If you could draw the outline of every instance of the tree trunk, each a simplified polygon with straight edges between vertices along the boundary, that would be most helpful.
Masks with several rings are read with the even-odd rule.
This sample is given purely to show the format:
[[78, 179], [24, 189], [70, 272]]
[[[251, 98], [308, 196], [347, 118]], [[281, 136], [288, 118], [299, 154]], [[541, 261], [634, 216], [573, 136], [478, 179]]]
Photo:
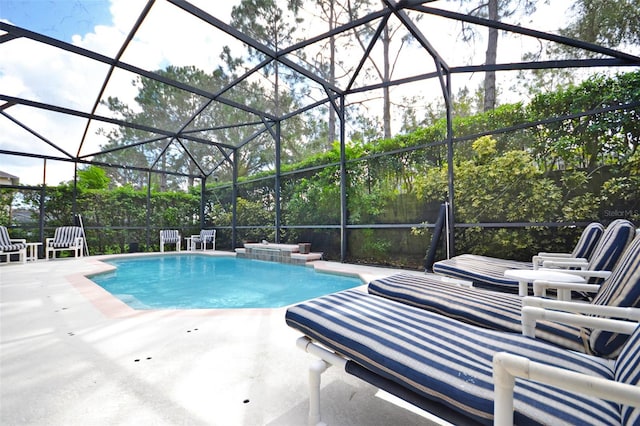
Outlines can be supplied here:
[[[484, 88], [484, 111], [494, 110], [496, 104], [496, 75], [495, 71], [487, 71], [485, 75]], [[498, 36], [498, 30], [495, 28], [489, 28], [485, 65], [496, 65]], [[488, 0], [488, 5], [489, 19], [496, 21], [498, 20], [498, 0]]]

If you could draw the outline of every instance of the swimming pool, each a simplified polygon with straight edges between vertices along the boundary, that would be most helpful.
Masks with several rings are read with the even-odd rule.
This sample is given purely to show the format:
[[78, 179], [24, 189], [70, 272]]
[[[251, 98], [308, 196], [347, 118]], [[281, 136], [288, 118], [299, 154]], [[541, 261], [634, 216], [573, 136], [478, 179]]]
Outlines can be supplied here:
[[90, 276], [91, 280], [134, 309], [200, 309], [223, 308], [270, 308], [283, 307], [308, 299], [361, 285], [362, 281], [358, 278], [317, 272], [312, 268], [264, 261], [192, 254], [151, 256], [107, 260], [105, 262], [115, 266], [117, 270]]

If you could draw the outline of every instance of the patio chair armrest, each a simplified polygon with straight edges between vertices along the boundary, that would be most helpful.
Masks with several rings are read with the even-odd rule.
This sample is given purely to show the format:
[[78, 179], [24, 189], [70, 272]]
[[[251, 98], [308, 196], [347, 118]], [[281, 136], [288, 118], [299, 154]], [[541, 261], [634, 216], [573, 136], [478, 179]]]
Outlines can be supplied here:
[[540, 252], [536, 255], [539, 257], [556, 258], [570, 258], [572, 257], [571, 253], [567, 253], [549, 252]]
[[515, 377], [521, 378], [549, 385], [570, 391], [632, 406], [640, 406], [640, 387], [618, 382], [536, 362], [522, 356], [500, 351], [493, 356], [494, 398], [494, 425], [513, 425]]
[[52, 244], [51, 243], [56, 239], [52, 237], [50, 238], [46, 238], [45, 241], [45, 246], [48, 247]]
[[565, 290], [563, 294], [567, 294], [568, 300], [570, 300], [570, 291], [580, 291], [592, 293], [596, 293], [600, 288], [600, 284], [574, 283], [552, 281], [540, 280], [533, 281], [533, 290], [534, 296], [541, 297], [545, 297], [547, 288], [548, 289]]
[[544, 252], [540, 252], [536, 255], [532, 256], [532, 263], [535, 270], [542, 266], [545, 261], [564, 260], [576, 260], [585, 262], [589, 261], [585, 258], [576, 258], [572, 257], [570, 253], [560, 253]]
[[80, 246], [80, 248], [83, 244], [83, 240], [84, 241], [83, 237], [76, 237], [75, 240], [74, 245], [76, 246]]
[[580, 276], [586, 278], [595, 278], [606, 279], [611, 275], [611, 271], [601, 270], [582, 270], [570, 269], [568, 270], [563, 270], [562, 272]]
[[560, 311], [578, 314], [588, 314], [599, 315], [605, 317], [614, 317], [623, 320], [628, 320], [640, 322], [640, 308], [639, 308], [599, 305], [595, 305], [590, 303], [563, 301], [548, 299], [532, 296], [527, 296], [522, 299], [522, 307], [534, 307], [551, 310]]
[[579, 259], [575, 259], [571, 258], [567, 259], [561, 259], [557, 258], [557, 259], [544, 260], [541, 265], [545, 268], [551, 268], [556, 269], [560, 268], [564, 269], [569, 268], [580, 268], [585, 269], [589, 266], [588, 262], [583, 261]]
[[19, 243], [26, 244], [26, 239], [10, 239], [10, 242], [13, 243]]
[[[625, 334], [632, 334], [639, 324], [638, 319], [631, 321], [583, 315], [579, 313], [555, 310], [534, 306], [523, 306], [521, 318], [523, 334], [530, 337], [535, 337], [535, 333], [536, 323], [541, 320], [557, 322], [564, 324], [590, 328], [615, 332]], [[634, 308], [618, 308], [623, 309], [633, 310], [626, 315], [635, 316], [640, 314], [640, 309]], [[574, 303], [579, 306], [582, 303]], [[613, 308], [611, 307], [602, 307], [605, 308]]]

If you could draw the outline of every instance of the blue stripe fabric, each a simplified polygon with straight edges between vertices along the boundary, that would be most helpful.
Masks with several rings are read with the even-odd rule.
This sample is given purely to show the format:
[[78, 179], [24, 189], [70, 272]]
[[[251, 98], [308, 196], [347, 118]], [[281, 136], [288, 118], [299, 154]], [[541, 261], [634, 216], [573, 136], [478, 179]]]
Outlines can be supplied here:
[[82, 228], [74, 226], [66, 226], [62, 227], [56, 228], [54, 235], [54, 240], [50, 242], [50, 246], [56, 248], [63, 248], [73, 246], [75, 246], [76, 242], [76, 238], [80, 238], [84, 236], [83, 235]]
[[[613, 270], [611, 275], [601, 286], [592, 303], [598, 305], [633, 307], [640, 308], [640, 235], [638, 235], [628, 247]], [[616, 356], [627, 340], [628, 336], [607, 331], [594, 330], [589, 337], [589, 345], [594, 353], [611, 357]]]
[[215, 237], [216, 230], [201, 230], [199, 235], [195, 237], [193, 237], [191, 241], [199, 243], [205, 242], [207, 243], [212, 242]]
[[[612, 361], [567, 350], [540, 340], [516, 334], [484, 329], [418, 308], [353, 290], [349, 290], [312, 300], [289, 308], [286, 313], [286, 323], [314, 340], [361, 365], [375, 374], [392, 381], [418, 395], [449, 407], [480, 423], [491, 424], [493, 417], [493, 395], [492, 358], [495, 353], [504, 351], [521, 355], [536, 361], [598, 377], [610, 379], [614, 376]], [[603, 425], [620, 424], [620, 412], [617, 404], [572, 393], [534, 382], [516, 379], [514, 421], [518, 424], [598, 424]]]
[[7, 228], [4, 226], [0, 226], [0, 252], [6, 253], [11, 252], [16, 252], [22, 250], [26, 248], [26, 243], [15, 243], [11, 241]]
[[[400, 273], [370, 282], [368, 286], [368, 293], [431, 311], [468, 323], [490, 329], [522, 333], [521, 319], [522, 297], [513, 294], [474, 288], [456, 286], [450, 283], [442, 282], [441, 277], [431, 274], [420, 276]], [[573, 350], [585, 352], [587, 345], [588, 329], [547, 321], [540, 321], [536, 327], [536, 337]]]
[[532, 263], [501, 259], [485, 256], [470, 254], [462, 254], [449, 259], [439, 261], [434, 263], [433, 267], [433, 271], [438, 274], [454, 277], [473, 282], [477, 286], [489, 288], [499, 288], [504, 291], [518, 292], [518, 281], [504, 276], [505, 271], [509, 270], [528, 269], [533, 269]]
[[180, 238], [178, 230], [163, 230], [161, 231], [160, 232], [160, 236], [161, 240], [165, 243], [175, 243], [179, 242]]
[[[522, 302], [520, 297], [513, 294], [466, 287], [460, 287], [441, 281], [440, 277], [430, 274], [421, 275], [397, 274], [392, 276], [372, 281], [368, 286], [368, 293], [432, 311], [472, 324], [493, 329], [522, 333], [521, 314]], [[536, 327], [536, 337], [570, 349], [609, 358], [615, 358], [627, 340], [628, 336], [608, 331], [592, 330], [541, 320]], [[627, 248], [613, 270], [611, 276], [604, 281], [591, 303], [599, 306], [630, 307], [640, 308], [640, 234]]]
[[604, 232], [604, 226], [596, 221], [586, 226], [571, 254], [575, 258], [585, 258], [590, 260], [593, 252]]
[[[612, 222], [607, 228], [601, 238], [593, 253], [587, 269], [595, 271], [612, 271], [620, 257], [635, 236], [635, 228], [633, 224], [627, 220], [619, 219]], [[598, 283], [597, 279], [591, 279], [590, 283]]]
[[[640, 326], [633, 335], [629, 339], [627, 343], [621, 352], [616, 362], [615, 371], [615, 380], [619, 382], [636, 386], [640, 386]], [[636, 425], [640, 424], [640, 408], [626, 405], [621, 406], [621, 415], [623, 424], [630, 425]]]
[[4, 226], [0, 226], [0, 246], [8, 246], [12, 244], [6, 227]]

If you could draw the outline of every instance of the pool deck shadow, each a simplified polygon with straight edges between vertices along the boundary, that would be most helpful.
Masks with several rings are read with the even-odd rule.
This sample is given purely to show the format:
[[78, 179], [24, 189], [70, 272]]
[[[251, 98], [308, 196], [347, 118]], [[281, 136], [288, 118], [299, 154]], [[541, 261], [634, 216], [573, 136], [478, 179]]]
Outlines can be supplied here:
[[[303, 425], [307, 423], [308, 394], [307, 371], [313, 357], [297, 349], [294, 343], [299, 333], [285, 325], [284, 314], [286, 309], [182, 310], [135, 311], [83, 276], [108, 267], [97, 256], [20, 264], [0, 265], [0, 424], [7, 425], [273, 425]], [[379, 398], [375, 388], [336, 369], [329, 369], [323, 377], [322, 403], [327, 425], [432, 424], [422, 413], [415, 413]], [[360, 274], [364, 281], [398, 271], [321, 261], [317, 266], [335, 273]], [[233, 255], [217, 251], [215, 255]]]

